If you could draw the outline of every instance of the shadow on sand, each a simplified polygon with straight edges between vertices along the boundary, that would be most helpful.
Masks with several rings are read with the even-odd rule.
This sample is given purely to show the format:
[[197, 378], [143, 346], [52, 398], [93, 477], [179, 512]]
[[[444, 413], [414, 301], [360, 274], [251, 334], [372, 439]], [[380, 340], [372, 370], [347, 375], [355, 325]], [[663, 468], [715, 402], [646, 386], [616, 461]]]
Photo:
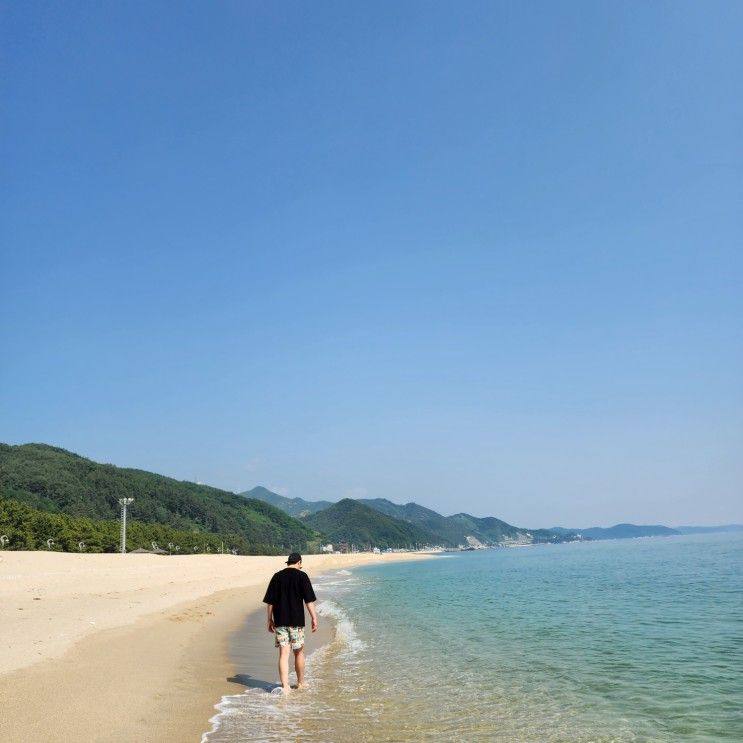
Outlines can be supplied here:
[[260, 689], [269, 692], [280, 686], [275, 682], [270, 682], [255, 678], [249, 674], [242, 674], [242, 673], [225, 679], [229, 682], [239, 684], [247, 688], [256, 689]]

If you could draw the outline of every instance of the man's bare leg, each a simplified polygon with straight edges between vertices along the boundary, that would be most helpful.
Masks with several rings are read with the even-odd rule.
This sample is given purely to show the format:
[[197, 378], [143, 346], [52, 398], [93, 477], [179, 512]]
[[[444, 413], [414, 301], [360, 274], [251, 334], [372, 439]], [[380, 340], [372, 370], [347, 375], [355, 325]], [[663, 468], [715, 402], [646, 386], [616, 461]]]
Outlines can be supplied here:
[[279, 647], [279, 656], [278, 665], [279, 677], [282, 689], [285, 694], [291, 691], [289, 684], [289, 652], [290, 648], [288, 644]]
[[303, 688], [304, 682], [305, 658], [304, 649], [303, 647], [294, 651], [295, 669], [297, 677], [297, 689]]

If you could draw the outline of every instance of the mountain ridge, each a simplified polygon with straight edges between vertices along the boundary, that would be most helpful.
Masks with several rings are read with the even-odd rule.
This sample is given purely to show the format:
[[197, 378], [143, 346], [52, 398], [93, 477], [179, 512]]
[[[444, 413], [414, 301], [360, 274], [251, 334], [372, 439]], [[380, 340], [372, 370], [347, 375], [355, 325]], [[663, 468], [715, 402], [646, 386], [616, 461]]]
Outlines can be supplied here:
[[[14, 500], [32, 509], [21, 516], [43, 526], [46, 514], [61, 514], [79, 521], [65, 521], [65, 529], [84, 528], [80, 519], [111, 521], [119, 516], [118, 497], [134, 497], [129, 515], [136, 521], [153, 526], [147, 534], [154, 535], [158, 526], [177, 530], [183, 543], [186, 534], [235, 534], [241, 538], [240, 548], [286, 549], [290, 545], [308, 551], [319, 546], [321, 538], [378, 546], [421, 544], [451, 547], [470, 544], [499, 545], [550, 543], [582, 539], [612, 539], [743, 530], [742, 525], [672, 527], [623, 523], [608, 527], [533, 529], [518, 527], [492, 516], [478, 517], [462, 512], [447, 517], [412, 501], [401, 505], [384, 498], [344, 499], [336, 503], [327, 500], [313, 501], [282, 496], [261, 485], [239, 494], [188, 481], [181, 481], [144, 470], [99, 463], [59, 447], [44, 444], [0, 445], [0, 500]], [[101, 527], [107, 535], [103, 541], [111, 542], [110, 527]]]
[[[583, 539], [598, 540], [632, 538], [651, 536], [671, 536], [683, 534], [743, 531], [743, 525], [732, 524], [715, 527], [700, 527], [690, 526], [678, 527], [625, 523], [616, 524], [610, 527], [588, 527], [583, 529], [560, 527], [533, 529], [513, 526], [495, 517], [475, 517], [465, 512], [444, 516], [431, 509], [411, 501], [404, 504], [397, 504], [385, 498], [361, 498], [355, 500], [391, 517], [414, 524], [438, 537], [444, 546], [464, 545], [469, 535], [484, 543], [517, 543], [524, 540], [527, 533], [532, 543], [541, 543], [574, 540], [571, 536], [580, 534]], [[282, 507], [282, 503], [292, 502], [300, 504], [304, 515], [318, 513], [332, 505], [331, 501], [310, 501], [300, 498], [291, 499], [272, 493], [266, 488], [259, 486], [243, 494], [252, 494], [260, 489], [272, 494], [272, 504]]]
[[[472, 539], [484, 545], [497, 545], [543, 543], [553, 543], [563, 541], [573, 541], [569, 533], [556, 534], [544, 529], [527, 529], [514, 526], [494, 517], [475, 517], [469, 514], [462, 513], [445, 516], [414, 502], [403, 504], [396, 504], [384, 498], [368, 499], [368, 498], [343, 500], [353, 500], [394, 519], [414, 525], [428, 535], [428, 543], [442, 546], [453, 547], [469, 544]], [[307, 501], [301, 498], [291, 499], [272, 493], [265, 488], [254, 488], [246, 493], [255, 494], [259, 497], [271, 497], [271, 502], [279, 507], [292, 507], [289, 501], [300, 501], [303, 509], [312, 509], [312, 516], [321, 513], [328, 508], [317, 508], [318, 505], [329, 501]], [[318, 521], [303, 515], [303, 520], [317, 527]], [[335, 534], [340, 525], [333, 522], [331, 530]], [[356, 541], [362, 541], [359, 536]]]

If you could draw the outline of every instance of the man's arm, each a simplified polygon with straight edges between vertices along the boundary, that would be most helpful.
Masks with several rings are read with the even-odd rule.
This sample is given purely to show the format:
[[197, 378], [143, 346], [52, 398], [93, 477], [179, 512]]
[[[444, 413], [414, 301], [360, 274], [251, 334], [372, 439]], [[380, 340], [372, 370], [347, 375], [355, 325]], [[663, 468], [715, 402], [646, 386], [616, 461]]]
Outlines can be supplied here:
[[274, 574], [269, 582], [263, 601], [267, 606], [267, 624], [268, 632], [273, 632], [275, 627], [273, 619], [273, 605], [277, 598], [275, 589], [276, 579], [276, 574]]
[[318, 628], [318, 616], [315, 609], [315, 600], [310, 602], [306, 602], [306, 606], [310, 614], [311, 618], [311, 624], [312, 632], [315, 632]]
[[267, 628], [269, 633], [273, 633], [275, 628], [273, 617], [273, 604], [267, 604]]
[[310, 580], [306, 573], [303, 573], [304, 583], [304, 593], [303, 597], [307, 608], [310, 614], [312, 621], [312, 632], [316, 631], [318, 627], [318, 617], [315, 608], [316, 596]]

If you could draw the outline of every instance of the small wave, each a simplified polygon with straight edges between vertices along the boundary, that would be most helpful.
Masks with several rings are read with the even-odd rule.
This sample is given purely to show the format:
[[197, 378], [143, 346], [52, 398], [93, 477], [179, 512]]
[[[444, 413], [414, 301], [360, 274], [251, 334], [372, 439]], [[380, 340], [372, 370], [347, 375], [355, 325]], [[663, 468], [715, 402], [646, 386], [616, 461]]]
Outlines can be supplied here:
[[201, 743], [232, 743], [233, 741], [256, 740], [279, 743], [288, 740], [294, 740], [301, 736], [303, 719], [310, 710], [310, 705], [292, 697], [287, 698], [281, 693], [275, 693], [261, 689], [250, 689], [241, 694], [225, 696], [215, 708], [218, 712], [209, 721], [212, 729], [202, 734]]
[[337, 571], [336, 575], [352, 575], [352, 572], [344, 569]]
[[345, 578], [341, 580], [331, 581], [316, 581], [315, 585], [323, 587], [338, 586], [358, 583], [357, 579], [353, 578]]
[[356, 653], [366, 648], [366, 644], [359, 638], [352, 620], [348, 616], [344, 609], [334, 602], [330, 600], [325, 600], [317, 606], [318, 615], [332, 618], [336, 624], [336, 630], [335, 639], [347, 647], [352, 653]]

